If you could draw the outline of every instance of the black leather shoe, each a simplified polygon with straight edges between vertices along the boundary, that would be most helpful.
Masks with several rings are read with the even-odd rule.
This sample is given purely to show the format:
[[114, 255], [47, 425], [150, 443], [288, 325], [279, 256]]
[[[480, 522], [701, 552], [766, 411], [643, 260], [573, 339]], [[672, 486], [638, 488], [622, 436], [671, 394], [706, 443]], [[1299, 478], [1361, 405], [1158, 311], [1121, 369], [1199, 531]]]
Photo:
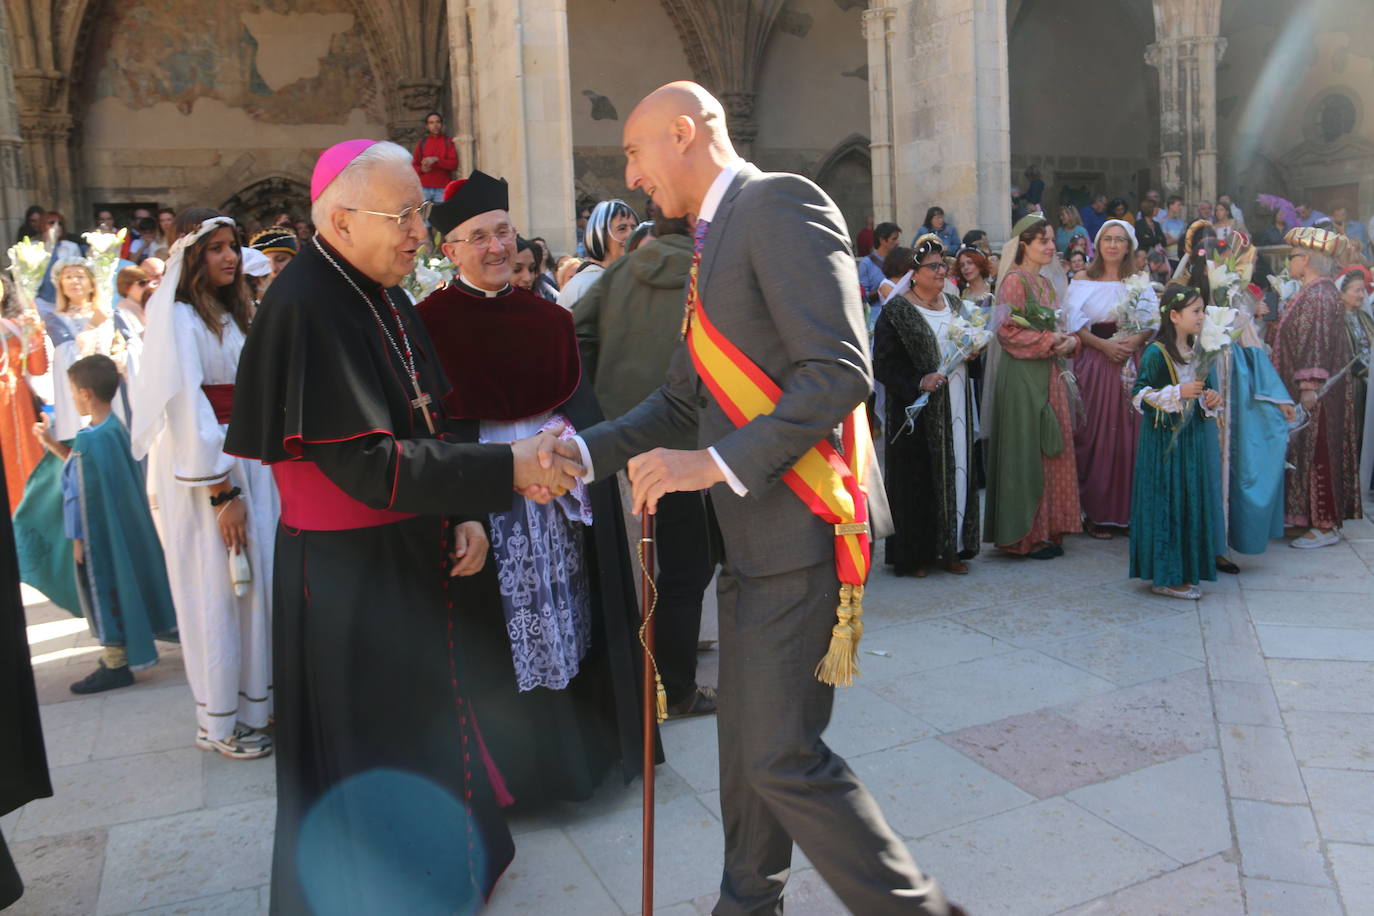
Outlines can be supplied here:
[[135, 681], [134, 676], [128, 666], [113, 669], [106, 667], [103, 660], [98, 663], [98, 668], [84, 679], [70, 685], [71, 692], [81, 695], [96, 693], [132, 685]]

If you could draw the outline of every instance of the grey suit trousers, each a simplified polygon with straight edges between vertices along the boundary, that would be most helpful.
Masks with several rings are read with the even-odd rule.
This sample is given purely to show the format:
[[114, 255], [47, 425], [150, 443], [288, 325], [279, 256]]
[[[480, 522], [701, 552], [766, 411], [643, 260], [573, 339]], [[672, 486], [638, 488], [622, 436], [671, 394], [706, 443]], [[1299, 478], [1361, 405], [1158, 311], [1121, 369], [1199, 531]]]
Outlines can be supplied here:
[[820, 738], [831, 717], [835, 689], [815, 679], [813, 670], [828, 646], [839, 591], [833, 562], [768, 577], [745, 577], [726, 560], [719, 581], [720, 669], [718, 725], [720, 778], [725, 839], [724, 872], [715, 916], [752, 916], [782, 913], [781, 893], [790, 870], [794, 839], [850, 912], [864, 916], [895, 914], [942, 916], [948, 911], [937, 882], [920, 872], [905, 846], [886, 823], [875, 801], [844, 762]]

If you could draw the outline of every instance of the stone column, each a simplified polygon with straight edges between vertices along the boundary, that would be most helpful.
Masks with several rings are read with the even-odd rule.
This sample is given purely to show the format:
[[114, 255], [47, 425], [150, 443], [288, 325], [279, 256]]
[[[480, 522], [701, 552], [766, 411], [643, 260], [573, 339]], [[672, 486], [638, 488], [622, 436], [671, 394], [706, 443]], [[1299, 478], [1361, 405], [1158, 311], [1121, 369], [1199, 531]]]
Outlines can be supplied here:
[[892, 57], [893, 25], [896, 13], [889, 0], [874, 0], [874, 6], [862, 13], [862, 25], [867, 45], [870, 128], [870, 148], [873, 196], [873, 215], [875, 223], [895, 220], [895, 170], [892, 128]]
[[20, 130], [18, 108], [16, 103], [12, 69], [8, 16], [0, 14], [0, 240], [0, 264], [5, 260], [3, 254], [22, 222], [27, 203], [25, 196], [27, 189], [23, 176], [21, 158], [23, 142]]
[[543, 236], [555, 251], [575, 250], [575, 201], [572, 148], [570, 73], [566, 0], [473, 0], [468, 11], [467, 35], [449, 33], [451, 47], [463, 42], [467, 52], [467, 75], [454, 71], [456, 105], [463, 105], [458, 87], [463, 80], [470, 80], [475, 167], [510, 180], [511, 216], [523, 236]]
[[26, 172], [24, 185], [32, 190], [38, 204], [63, 211], [67, 218], [69, 232], [86, 221], [77, 211], [70, 140], [74, 127], [74, 118], [65, 111], [64, 86], [65, 78], [61, 72], [17, 68], [13, 74]]
[[1145, 61], [1159, 72], [1161, 130], [1160, 181], [1164, 194], [1179, 193], [1191, 207], [1201, 200], [1215, 200], [1217, 187], [1216, 69], [1226, 50], [1226, 39], [1219, 37], [1220, 0], [1160, 0], [1155, 4], [1156, 42], [1146, 48]]
[[895, 217], [910, 238], [930, 205], [940, 205], [961, 231], [980, 227], [999, 245], [1010, 232], [1010, 136], [1006, 0], [891, 0], [895, 12], [891, 67]]

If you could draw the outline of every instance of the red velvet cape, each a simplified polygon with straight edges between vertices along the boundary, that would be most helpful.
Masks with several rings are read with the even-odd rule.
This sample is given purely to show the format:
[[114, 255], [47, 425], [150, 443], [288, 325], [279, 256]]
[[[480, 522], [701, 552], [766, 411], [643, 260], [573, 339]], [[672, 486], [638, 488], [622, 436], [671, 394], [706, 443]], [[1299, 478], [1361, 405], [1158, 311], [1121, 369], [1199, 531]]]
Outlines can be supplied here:
[[580, 359], [571, 312], [517, 287], [498, 297], [477, 297], [451, 284], [431, 294], [417, 306], [452, 388], [444, 402], [451, 418], [511, 421], [548, 412], [570, 400], [580, 381]]

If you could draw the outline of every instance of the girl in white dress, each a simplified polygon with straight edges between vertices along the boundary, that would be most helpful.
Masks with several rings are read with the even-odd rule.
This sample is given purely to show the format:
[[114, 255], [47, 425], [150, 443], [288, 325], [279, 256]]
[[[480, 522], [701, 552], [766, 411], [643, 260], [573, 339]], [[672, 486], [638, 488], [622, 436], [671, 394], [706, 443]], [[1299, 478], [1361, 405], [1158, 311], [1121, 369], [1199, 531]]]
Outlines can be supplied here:
[[[142, 363], [135, 385], [133, 451], [138, 459], [151, 452], [148, 485], [163, 541], [188, 678], [197, 708], [197, 746], [238, 760], [270, 754], [271, 741], [258, 730], [267, 725], [271, 710], [270, 603], [274, 541], [280, 509], [271, 471], [263, 464], [234, 458], [223, 451], [238, 363], [252, 309], [233, 221], [212, 210], [195, 207], [178, 216], [178, 235], [163, 281], [148, 303]], [[250, 580], [243, 583], [244, 569], [230, 558], [246, 556]]]

